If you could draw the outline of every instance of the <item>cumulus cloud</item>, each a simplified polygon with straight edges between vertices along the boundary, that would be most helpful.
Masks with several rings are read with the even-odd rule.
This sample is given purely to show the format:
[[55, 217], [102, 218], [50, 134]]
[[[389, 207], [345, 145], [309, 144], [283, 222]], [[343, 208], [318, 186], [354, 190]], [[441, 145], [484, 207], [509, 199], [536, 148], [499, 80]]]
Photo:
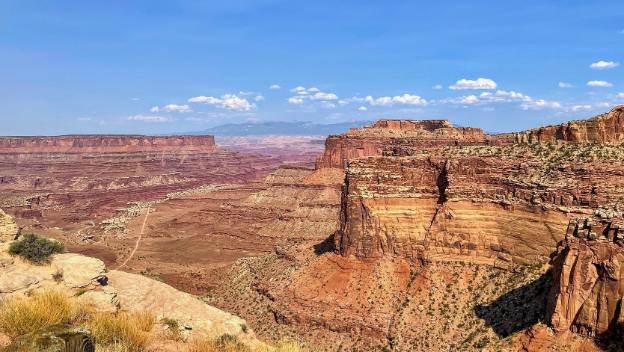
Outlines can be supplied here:
[[333, 108], [337, 106], [330, 102], [337, 101], [341, 105], [345, 105], [346, 101], [344, 100], [339, 100], [339, 97], [335, 93], [329, 92], [324, 92], [319, 89], [315, 87], [306, 88], [302, 86], [299, 86], [289, 90], [297, 95], [289, 98], [288, 101], [291, 104], [297, 105], [301, 105], [308, 101], [312, 102], [313, 101], [320, 102], [321, 106], [325, 108]]
[[243, 111], [247, 111], [252, 110], [256, 106], [254, 104], [249, 102], [247, 99], [239, 97], [233, 94], [227, 94], [220, 97], [204, 96], [199, 96], [188, 99], [188, 102], [192, 103], [205, 104], [214, 106], [220, 108], [230, 110]]
[[274, 84], [270, 86], [269, 89], [272, 90], [277, 90], [281, 89], [281, 86], [277, 84]]
[[169, 112], [178, 112], [183, 113], [192, 112], [192, 109], [187, 105], [169, 104], [162, 107], [156, 106], [155, 106], [150, 109], [151, 112], [162, 112], [160, 111]]
[[590, 105], [585, 104], [583, 105], [575, 105], [570, 108], [573, 112], [581, 111], [584, 110], [589, 110], [593, 107]]
[[521, 108], [524, 110], [538, 110], [546, 108], [551, 109], [560, 109], [562, 105], [558, 102], [554, 101], [548, 101], [543, 99], [539, 99], [537, 100], [533, 100], [525, 102], [521, 104]]
[[295, 97], [291, 97], [288, 99], [288, 103], [295, 105], [301, 105], [304, 103], [304, 99], [300, 96], [293, 96]]
[[475, 80], [465, 79], [461, 79], [457, 81], [454, 85], [448, 86], [452, 90], [456, 90], [473, 89], [484, 90], [497, 89], [497, 84], [493, 80], [486, 78], [479, 78]]
[[479, 102], [479, 98], [477, 96], [473, 95], [468, 95], [470, 96], [461, 97], [459, 101], [459, 103], [464, 104], [471, 105], [475, 104]]
[[167, 117], [154, 115], [143, 115], [139, 114], [137, 115], [130, 116], [126, 119], [129, 120], [133, 121], [152, 122], [158, 122], [156, 123], [168, 122], [169, 120]]
[[574, 86], [570, 83], [564, 82], [559, 82], [558, 85], [559, 88], [571, 88]]
[[614, 85], [611, 83], [606, 81], [598, 80], [592, 80], [587, 82], [587, 86], [594, 87], [611, 87]]
[[356, 109], [359, 111], [366, 111], [369, 109], [365, 106], [360, 106]]
[[381, 106], [404, 105], [412, 105], [425, 106], [429, 103], [420, 96], [407, 93], [396, 96], [384, 96], [375, 98], [371, 96], [368, 96], [362, 99], [359, 99], [369, 104], [375, 106]]
[[299, 86], [289, 90], [294, 93], [303, 95], [308, 93], [306, 88], [302, 86]]
[[590, 68], [599, 70], [610, 69], [614, 68], [620, 65], [618, 62], [600, 60], [600, 61], [592, 63], [590, 66]]
[[618, 93], [616, 96], [616, 98], [620, 99], [624, 99], [624, 92], [620, 92], [622, 93]]
[[325, 101], [338, 100], [338, 98], [336, 94], [332, 93], [327, 93], [318, 91], [313, 95], [311, 97], [312, 100], [320, 100]]
[[257, 102], [263, 101], [265, 100], [264, 96], [260, 95], [258, 95], [253, 99]]
[[444, 88], [443, 87], [441, 84], [437, 84], [433, 86], [432, 85], [432, 89], [436, 90], [440, 90]]

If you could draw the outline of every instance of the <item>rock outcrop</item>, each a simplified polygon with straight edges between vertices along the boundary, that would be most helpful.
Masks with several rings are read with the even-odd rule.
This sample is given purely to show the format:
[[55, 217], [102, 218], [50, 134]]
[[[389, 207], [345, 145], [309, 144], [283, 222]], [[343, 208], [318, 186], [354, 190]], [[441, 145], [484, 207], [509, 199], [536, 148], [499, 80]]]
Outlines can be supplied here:
[[131, 135], [67, 135], [69, 136], [15, 137], [0, 137], [0, 154], [59, 153], [125, 153], [148, 152], [190, 152], [197, 151], [210, 152], [216, 149], [215, 141], [213, 136], [153, 136]]
[[4, 242], [14, 240], [17, 235], [19, 231], [18, 227], [11, 216], [7, 214], [0, 208], [0, 242]]
[[569, 142], [592, 143], [603, 143], [618, 144], [624, 142], [624, 105], [620, 105], [608, 112], [587, 120], [571, 121], [560, 125], [550, 126], [527, 130], [516, 135], [516, 142], [521, 143], [533, 143], [562, 141]]
[[538, 159], [474, 156], [422, 156], [418, 157], [372, 157], [351, 160], [346, 171], [346, 184], [343, 190], [341, 226], [335, 237], [337, 251], [343, 255], [352, 255], [362, 258], [376, 258], [386, 255], [425, 261], [465, 261], [505, 267], [513, 263], [528, 263], [547, 259], [558, 241], [562, 239], [569, 212], [594, 212], [599, 210], [599, 206], [616, 203], [624, 194], [620, 186], [624, 181], [624, 170], [603, 162], [575, 166], [571, 165], [551, 168]]
[[624, 222], [612, 222], [593, 224], [589, 218], [583, 221], [575, 220], [570, 223], [565, 239], [559, 244], [553, 260], [553, 272], [554, 282], [550, 293], [547, 311], [548, 322], [557, 333], [568, 331], [591, 337], [624, 337], [624, 313], [623, 309], [624, 297]]
[[449, 122], [445, 120], [425, 120], [421, 121], [405, 120], [380, 120], [372, 125], [361, 128], [355, 128], [342, 135], [333, 135], [326, 138], [324, 154], [318, 158], [316, 164], [316, 168], [344, 168], [348, 159], [370, 156], [393, 155], [405, 153], [405, 149], [415, 149], [419, 150], [452, 145], [472, 145], [487, 144], [487, 139], [482, 129], [466, 127], [455, 127]]
[[[0, 299], [12, 295], [25, 295], [34, 290], [49, 288], [67, 292], [71, 295], [76, 295], [99, 311], [107, 312], [126, 311], [149, 311], [158, 319], [165, 318], [176, 319], [191, 337], [204, 337], [215, 338], [225, 334], [236, 336], [243, 342], [253, 343], [257, 341], [253, 332], [243, 319], [208, 305], [192, 295], [179, 291], [164, 283], [139, 275], [114, 270], [107, 272], [102, 262], [97, 259], [72, 253], [56, 254], [49, 265], [33, 265], [18, 258], [0, 267]], [[8, 242], [0, 246], [0, 258], [7, 255]]]

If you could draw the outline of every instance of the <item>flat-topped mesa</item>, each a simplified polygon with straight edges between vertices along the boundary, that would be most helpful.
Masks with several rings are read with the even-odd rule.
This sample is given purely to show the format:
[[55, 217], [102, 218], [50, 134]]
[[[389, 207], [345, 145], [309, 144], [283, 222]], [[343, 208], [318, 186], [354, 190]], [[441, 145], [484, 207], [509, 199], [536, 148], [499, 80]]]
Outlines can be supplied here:
[[624, 223], [612, 221], [594, 224], [588, 219], [571, 221], [564, 240], [559, 243], [552, 261], [553, 284], [549, 296], [547, 310], [547, 321], [556, 332], [561, 333], [569, 330], [589, 337], [622, 337], [624, 332], [624, 278]]
[[624, 105], [614, 107], [611, 111], [586, 120], [571, 121], [563, 124], [532, 129], [517, 133], [516, 138], [516, 143], [529, 143], [552, 142], [563, 141], [567, 142], [586, 143], [617, 144], [624, 142]]
[[69, 153], [123, 153], [146, 152], [213, 152], [216, 148], [214, 137], [209, 135], [199, 136], [190, 136], [186, 135], [174, 136], [115, 135], [68, 135], [64, 136], [9, 137], [0, 137], [0, 154]]
[[329, 136], [326, 140], [324, 154], [318, 157], [316, 163], [316, 168], [344, 168], [348, 159], [370, 156], [393, 155], [403, 155], [410, 154], [412, 150], [420, 150], [453, 145], [475, 145], [488, 144], [488, 140], [482, 129], [467, 127], [455, 127], [447, 120], [380, 120], [371, 125], [352, 129], [345, 134]]

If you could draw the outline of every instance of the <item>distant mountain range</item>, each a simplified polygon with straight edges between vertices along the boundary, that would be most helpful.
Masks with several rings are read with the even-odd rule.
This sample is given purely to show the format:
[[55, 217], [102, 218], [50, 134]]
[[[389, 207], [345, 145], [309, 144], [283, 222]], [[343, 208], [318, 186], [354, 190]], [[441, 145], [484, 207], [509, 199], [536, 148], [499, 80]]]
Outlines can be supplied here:
[[367, 124], [371, 124], [373, 121], [359, 121], [329, 124], [318, 124], [310, 122], [287, 122], [276, 121], [272, 122], [247, 123], [233, 124], [226, 124], [217, 126], [201, 131], [187, 132], [188, 135], [201, 135], [206, 134], [218, 136], [239, 136], [262, 135], [323, 135], [338, 134], [346, 132], [351, 128], [360, 127]]

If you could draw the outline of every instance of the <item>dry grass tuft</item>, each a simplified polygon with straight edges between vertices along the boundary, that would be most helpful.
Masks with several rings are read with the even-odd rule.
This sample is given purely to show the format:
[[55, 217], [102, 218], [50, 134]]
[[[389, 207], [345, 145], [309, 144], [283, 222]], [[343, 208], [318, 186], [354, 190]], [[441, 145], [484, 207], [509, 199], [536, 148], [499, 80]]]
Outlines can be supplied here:
[[293, 342], [282, 342], [275, 346], [267, 346], [252, 348], [240, 342], [235, 336], [229, 335], [223, 335], [217, 339], [207, 340], [198, 340], [191, 342], [186, 352], [304, 352], [303, 348], [298, 344]]
[[57, 324], [73, 324], [85, 318], [87, 314], [85, 307], [70, 301], [66, 295], [58, 291], [52, 290], [47, 290], [36, 293], [29, 297], [14, 297], [5, 299], [0, 302], [0, 331], [12, 338], [38, 331]]
[[117, 314], [103, 313], [96, 314], [91, 317], [87, 324], [93, 335], [96, 344], [113, 351], [136, 352], [145, 351], [151, 341], [151, 336], [149, 333], [152, 329], [155, 323], [154, 317], [150, 314], [145, 312], [137, 313], [130, 313], [122, 312]]

